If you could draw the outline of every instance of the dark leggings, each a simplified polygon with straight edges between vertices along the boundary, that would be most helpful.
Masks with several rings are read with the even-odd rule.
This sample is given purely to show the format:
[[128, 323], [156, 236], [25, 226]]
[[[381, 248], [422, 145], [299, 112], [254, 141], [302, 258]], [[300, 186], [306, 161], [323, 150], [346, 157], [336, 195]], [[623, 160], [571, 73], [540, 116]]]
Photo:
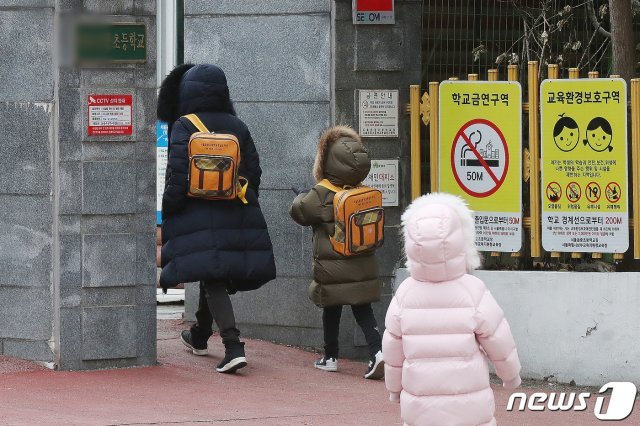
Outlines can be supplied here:
[[199, 307], [196, 313], [197, 323], [191, 327], [192, 334], [197, 337], [206, 341], [213, 333], [212, 328], [212, 322], [215, 320], [219, 330], [223, 343], [239, 341], [240, 332], [236, 327], [235, 318], [232, 305], [227, 291], [227, 287], [225, 283], [211, 282], [201, 282], [200, 286]]
[[[369, 355], [373, 358], [377, 352], [381, 350], [381, 338], [375, 318], [370, 304], [362, 305], [350, 305], [356, 321], [363, 332], [369, 349]], [[340, 321], [342, 312], [342, 306], [323, 308], [323, 322], [325, 346], [325, 356], [328, 358], [338, 358], [339, 354], [339, 339], [338, 341]]]

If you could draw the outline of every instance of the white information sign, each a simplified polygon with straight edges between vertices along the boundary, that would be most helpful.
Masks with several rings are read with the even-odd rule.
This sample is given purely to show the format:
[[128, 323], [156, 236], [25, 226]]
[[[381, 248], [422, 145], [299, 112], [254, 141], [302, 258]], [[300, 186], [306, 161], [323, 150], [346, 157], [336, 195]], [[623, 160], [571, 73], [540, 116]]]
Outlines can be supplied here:
[[399, 114], [398, 107], [398, 90], [359, 90], [359, 132], [362, 137], [380, 138], [389, 137], [398, 137], [398, 118]]
[[371, 169], [369, 174], [363, 183], [365, 185], [377, 189], [382, 192], [383, 198], [383, 206], [398, 206], [399, 193], [398, 176], [399, 161], [394, 159], [390, 160], [371, 160]]

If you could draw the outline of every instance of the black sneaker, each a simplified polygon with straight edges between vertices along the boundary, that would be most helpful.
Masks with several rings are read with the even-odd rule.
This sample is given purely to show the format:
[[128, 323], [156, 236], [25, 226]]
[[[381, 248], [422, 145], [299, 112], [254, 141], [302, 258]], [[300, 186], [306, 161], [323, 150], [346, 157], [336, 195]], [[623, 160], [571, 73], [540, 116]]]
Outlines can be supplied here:
[[181, 334], [181, 340], [185, 346], [192, 350], [193, 355], [202, 356], [207, 356], [208, 354], [207, 345], [206, 341], [201, 341], [201, 339], [196, 339], [192, 335], [190, 330], [184, 330]]
[[382, 379], [384, 376], [384, 361], [382, 352], [378, 351], [374, 357], [369, 362], [367, 371], [364, 376], [365, 379], [369, 379], [376, 380]]
[[247, 366], [247, 363], [244, 348], [244, 342], [232, 342], [225, 345], [225, 357], [216, 368], [216, 371], [220, 373], [230, 374], [234, 373], [238, 370]]
[[324, 356], [318, 360], [314, 363], [314, 367], [323, 371], [336, 372], [338, 369], [338, 363], [336, 358]]

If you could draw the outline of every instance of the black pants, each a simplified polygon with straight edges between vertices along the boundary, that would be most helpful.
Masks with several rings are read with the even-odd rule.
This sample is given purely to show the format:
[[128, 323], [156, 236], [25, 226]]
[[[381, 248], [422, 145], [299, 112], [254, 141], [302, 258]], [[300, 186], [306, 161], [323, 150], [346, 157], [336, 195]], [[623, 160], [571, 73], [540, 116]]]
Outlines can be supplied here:
[[213, 334], [212, 325], [214, 319], [218, 327], [222, 340], [225, 345], [230, 342], [239, 341], [240, 332], [236, 327], [235, 318], [230, 298], [227, 292], [227, 287], [225, 283], [211, 282], [201, 282], [200, 287], [199, 306], [196, 315], [197, 323], [191, 327], [191, 332], [193, 336], [205, 341]]
[[[370, 304], [352, 305], [351, 308], [356, 321], [363, 332], [369, 348], [369, 355], [373, 358], [377, 352], [381, 350], [382, 345], [381, 338], [375, 318]], [[343, 306], [323, 308], [323, 322], [325, 346], [325, 356], [328, 357], [338, 358], [339, 352], [339, 345], [338, 341], [340, 320]]]

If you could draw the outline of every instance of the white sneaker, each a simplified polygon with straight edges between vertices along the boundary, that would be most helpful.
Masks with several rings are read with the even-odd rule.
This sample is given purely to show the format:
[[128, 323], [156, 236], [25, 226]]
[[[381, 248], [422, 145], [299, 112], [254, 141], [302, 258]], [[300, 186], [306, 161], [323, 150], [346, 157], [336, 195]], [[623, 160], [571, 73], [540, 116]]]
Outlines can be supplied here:
[[322, 358], [318, 360], [314, 363], [314, 367], [316, 368], [324, 371], [335, 372], [338, 370], [338, 363], [336, 358], [330, 358], [322, 357]]
[[368, 365], [368, 369], [364, 376], [365, 379], [369, 379], [376, 380], [382, 379], [384, 376], [384, 361], [382, 352], [378, 351], [375, 356], [375, 357], [370, 360]]

